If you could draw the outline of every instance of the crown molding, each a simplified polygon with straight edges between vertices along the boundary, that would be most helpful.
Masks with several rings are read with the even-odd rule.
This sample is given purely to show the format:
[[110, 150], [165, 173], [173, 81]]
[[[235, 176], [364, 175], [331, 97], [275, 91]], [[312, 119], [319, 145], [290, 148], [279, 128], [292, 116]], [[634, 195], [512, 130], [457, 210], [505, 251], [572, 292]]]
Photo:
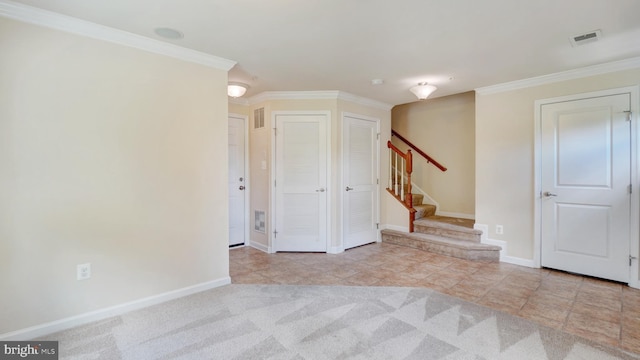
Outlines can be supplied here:
[[504, 83], [474, 89], [479, 95], [487, 95], [510, 91], [542, 85], [604, 74], [614, 72], [627, 70], [631, 69], [640, 68], [640, 57], [595, 65], [531, 78]]
[[362, 97], [345, 92], [340, 91], [339, 94], [338, 99], [358, 104], [369, 107], [376, 108], [387, 111], [389, 111], [395, 106], [386, 103], [371, 99]]
[[113, 43], [194, 63], [222, 70], [229, 71], [237, 62], [230, 60], [172, 44], [124, 31], [83, 20], [34, 7], [4, 0], [0, 0], [0, 16], [83, 36]]
[[341, 91], [333, 91], [267, 91], [256, 95], [248, 99], [249, 105], [252, 105], [267, 101], [282, 100], [341, 100], [359, 104], [365, 106], [381, 109], [389, 112], [393, 106], [385, 103], [355, 95]]

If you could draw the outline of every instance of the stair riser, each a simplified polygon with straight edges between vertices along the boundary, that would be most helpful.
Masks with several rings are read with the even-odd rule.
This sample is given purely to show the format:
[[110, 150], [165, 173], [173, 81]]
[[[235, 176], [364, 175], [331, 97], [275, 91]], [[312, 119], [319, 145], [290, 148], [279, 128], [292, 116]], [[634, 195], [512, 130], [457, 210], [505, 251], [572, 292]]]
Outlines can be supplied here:
[[455, 231], [456, 230], [445, 229], [427, 226], [423, 226], [415, 224], [413, 229], [417, 232], [445, 237], [461, 240], [469, 241], [477, 243], [481, 243], [481, 235], [472, 233]]
[[499, 251], [493, 250], [478, 250], [462, 249], [448, 246], [444, 244], [432, 243], [432, 242], [416, 240], [398, 236], [383, 234], [381, 241], [402, 246], [405, 246], [443, 255], [450, 256], [462, 259], [469, 260], [489, 262], [499, 262]]

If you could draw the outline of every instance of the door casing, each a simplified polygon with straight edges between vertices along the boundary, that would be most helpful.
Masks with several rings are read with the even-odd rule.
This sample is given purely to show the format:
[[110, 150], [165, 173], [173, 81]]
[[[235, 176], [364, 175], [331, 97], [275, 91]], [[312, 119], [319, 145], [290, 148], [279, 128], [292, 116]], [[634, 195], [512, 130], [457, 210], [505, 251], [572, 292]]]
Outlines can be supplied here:
[[[548, 104], [621, 94], [630, 94], [631, 102], [631, 183], [634, 190], [631, 195], [630, 224], [630, 254], [640, 259], [640, 185], [639, 181], [640, 157], [638, 142], [640, 136], [638, 122], [638, 112], [640, 108], [640, 86], [625, 87], [559, 97], [536, 100], [534, 108], [535, 131], [534, 152], [534, 191], [533, 195], [534, 201], [534, 267], [541, 267], [541, 258], [542, 234], [541, 230], [542, 220], [541, 212], [542, 190], [541, 186], [542, 182], [542, 147], [541, 143], [542, 135], [542, 106]], [[631, 264], [630, 268], [629, 287], [640, 288], [638, 259], [634, 259]]]

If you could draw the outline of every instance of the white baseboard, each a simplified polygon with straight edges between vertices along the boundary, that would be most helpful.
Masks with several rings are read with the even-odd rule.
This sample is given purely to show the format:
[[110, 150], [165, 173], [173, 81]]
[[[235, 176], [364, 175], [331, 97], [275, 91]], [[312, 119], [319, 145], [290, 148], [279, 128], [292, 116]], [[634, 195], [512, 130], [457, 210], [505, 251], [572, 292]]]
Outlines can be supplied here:
[[394, 225], [386, 224], [381, 225], [381, 227], [382, 230], [386, 229], [404, 232], [409, 232], [409, 228], [407, 227], [398, 226]]
[[249, 246], [261, 251], [268, 253], [271, 253], [271, 249], [268, 247], [262, 244], [254, 242], [250, 242]]
[[482, 231], [481, 239], [481, 243], [491, 245], [501, 246], [502, 250], [500, 252], [500, 261], [503, 262], [532, 268], [536, 268], [534, 260], [530, 259], [525, 259], [506, 255], [508, 254], [507, 250], [508, 242], [501, 240], [491, 239], [488, 237], [489, 229], [488, 225], [475, 223], [473, 228]]
[[196, 293], [231, 284], [231, 280], [229, 276], [215, 280], [187, 287], [113, 306], [62, 319], [42, 324], [11, 332], [0, 334], [0, 340], [5, 341], [24, 341], [40, 337], [60, 331], [66, 330], [74, 327], [116, 316], [135, 310], [147, 307]]
[[331, 246], [333, 247], [329, 247], [327, 251], [328, 254], [337, 254], [341, 253], [345, 251], [344, 247], [340, 246]]
[[436, 210], [436, 215], [441, 216], [458, 218], [475, 220], [475, 214], [470, 214], [451, 212], [445, 212]]

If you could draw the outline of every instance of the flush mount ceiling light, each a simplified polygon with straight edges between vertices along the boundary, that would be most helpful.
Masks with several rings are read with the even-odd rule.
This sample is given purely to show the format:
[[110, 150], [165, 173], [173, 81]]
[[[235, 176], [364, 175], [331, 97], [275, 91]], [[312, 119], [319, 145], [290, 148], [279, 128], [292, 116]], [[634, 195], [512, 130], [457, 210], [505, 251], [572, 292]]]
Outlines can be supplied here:
[[437, 87], [433, 86], [434, 85], [429, 85], [425, 82], [422, 82], [415, 86], [409, 89], [415, 95], [416, 95], [419, 100], [423, 100], [427, 98], [430, 94], [437, 90]]
[[170, 28], [157, 28], [153, 31], [159, 36], [167, 39], [178, 40], [176, 39], [181, 39], [185, 36], [180, 31]]
[[229, 83], [228, 86], [228, 96], [235, 98], [237, 98], [243, 96], [246, 92], [248, 88], [248, 85], [241, 83], [237, 83], [233, 82], [235, 83]]

